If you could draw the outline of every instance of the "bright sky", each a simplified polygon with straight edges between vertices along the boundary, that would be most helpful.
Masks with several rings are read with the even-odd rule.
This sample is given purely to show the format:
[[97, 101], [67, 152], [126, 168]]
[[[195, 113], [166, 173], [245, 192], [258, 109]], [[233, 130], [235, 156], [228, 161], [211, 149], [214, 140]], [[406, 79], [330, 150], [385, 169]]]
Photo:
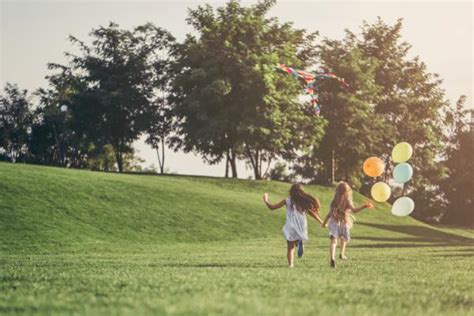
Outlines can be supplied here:
[[[71, 50], [71, 46], [67, 41], [67, 35], [72, 34], [81, 39], [85, 39], [92, 28], [106, 24], [110, 21], [117, 22], [121, 27], [128, 28], [148, 22], [152, 22], [168, 30], [180, 41], [191, 29], [185, 22], [187, 8], [206, 3], [221, 5], [223, 1], [89, 1], [71, 0], [59, 1], [37, 0], [30, 1], [16, 0], [1, 0], [0, 85], [2, 89], [6, 82], [17, 83], [20, 87], [32, 91], [46, 84], [44, 76], [49, 73], [45, 65], [49, 62], [65, 62], [64, 51]], [[357, 32], [363, 20], [373, 23], [378, 15], [387, 23], [393, 23], [399, 18], [403, 18], [403, 38], [413, 46], [412, 51], [413, 56], [418, 55], [427, 65], [429, 71], [440, 74], [447, 97], [454, 103], [461, 94], [468, 95], [467, 105], [472, 108], [473, 86], [473, 3], [469, 1], [460, 2], [452, 1], [439, 2], [425, 1], [419, 2], [399, 1], [395, 2], [381, 1], [364, 2], [358, 1], [279, 1], [270, 14], [279, 17], [281, 21], [294, 21], [296, 27], [300, 27], [312, 31], [319, 31], [322, 37], [341, 39], [346, 28]], [[170, 171], [182, 174], [194, 174], [220, 176], [224, 174], [224, 164], [210, 166], [203, 163], [199, 157], [192, 154], [177, 153], [167, 150], [166, 165]], [[156, 153], [140, 140], [135, 144], [140, 156], [146, 160], [145, 165], [157, 164]], [[239, 177], [249, 177], [251, 172], [242, 162], [239, 167]]]

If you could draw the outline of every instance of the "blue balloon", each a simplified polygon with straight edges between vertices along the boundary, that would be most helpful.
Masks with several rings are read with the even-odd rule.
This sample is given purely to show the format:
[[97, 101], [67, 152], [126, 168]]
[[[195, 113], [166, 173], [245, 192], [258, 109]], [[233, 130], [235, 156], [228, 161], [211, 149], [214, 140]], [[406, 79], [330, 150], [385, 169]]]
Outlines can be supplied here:
[[405, 183], [411, 179], [413, 175], [413, 170], [410, 164], [406, 163], [399, 163], [394, 169], [393, 173], [394, 181], [401, 184]]

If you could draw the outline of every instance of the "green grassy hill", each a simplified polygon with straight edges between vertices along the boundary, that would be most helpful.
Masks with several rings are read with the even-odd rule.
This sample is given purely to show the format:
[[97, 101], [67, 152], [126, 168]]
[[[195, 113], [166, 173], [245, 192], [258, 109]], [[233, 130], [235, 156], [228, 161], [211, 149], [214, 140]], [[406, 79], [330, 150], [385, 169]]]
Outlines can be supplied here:
[[[268, 212], [261, 201], [262, 194], [268, 191], [272, 200], [276, 202], [287, 196], [289, 185], [284, 183], [263, 181], [231, 180], [201, 177], [128, 175], [72, 170], [25, 165], [0, 164], [0, 212], [1, 246], [3, 251], [32, 251], [53, 250], [60, 246], [72, 249], [76, 246], [100, 243], [123, 244], [171, 242], [193, 242], [263, 238], [279, 236], [284, 217], [284, 210]], [[363, 223], [357, 227], [358, 235], [382, 236], [380, 229], [392, 231], [394, 236], [398, 233], [414, 235], [422, 240], [450, 237], [457, 238], [422, 224], [409, 217], [399, 218], [390, 214], [388, 205], [378, 204], [374, 210], [367, 211], [358, 217]], [[307, 186], [307, 190], [319, 198], [325, 212], [333, 194], [331, 187]], [[364, 199], [355, 192], [355, 203], [361, 203]], [[313, 224], [313, 235], [321, 231]]]
[[[275, 202], [287, 196], [289, 185], [277, 182], [222, 179], [201, 177], [126, 175], [24, 165], [0, 163], [0, 313], [23, 314], [98, 314], [102, 313], [125, 314], [140, 313], [189, 314], [278, 314], [309, 313], [394, 314], [403, 313], [468, 314], [473, 312], [474, 303], [472, 282], [473, 230], [435, 228], [408, 217], [400, 218], [391, 215], [387, 204], [378, 204], [375, 209], [359, 213], [353, 232], [353, 240], [349, 246], [350, 261], [340, 264], [336, 271], [327, 268], [327, 231], [309, 219], [310, 238], [304, 258], [299, 260], [293, 272], [285, 267], [286, 246], [281, 233], [285, 215], [283, 210], [270, 212], [264, 207], [260, 196], [269, 191], [271, 200]], [[325, 213], [334, 189], [308, 185], [306, 189], [320, 199]], [[355, 193], [355, 205], [364, 199]], [[348, 301], [340, 304], [341, 297]]]

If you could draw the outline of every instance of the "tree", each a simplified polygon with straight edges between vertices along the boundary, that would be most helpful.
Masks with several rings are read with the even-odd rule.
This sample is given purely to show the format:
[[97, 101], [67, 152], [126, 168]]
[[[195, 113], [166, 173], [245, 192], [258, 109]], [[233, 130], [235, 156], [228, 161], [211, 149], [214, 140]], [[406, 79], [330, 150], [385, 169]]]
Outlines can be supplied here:
[[37, 118], [32, 126], [31, 132], [31, 136], [28, 145], [31, 156], [28, 161], [32, 163], [48, 165], [59, 165], [58, 157], [57, 152], [57, 144], [56, 140], [54, 136], [54, 131], [51, 124], [46, 124], [41, 118], [43, 114], [41, 109], [36, 109], [33, 115]]
[[363, 53], [358, 48], [353, 46], [352, 36], [350, 34], [342, 41], [325, 40], [320, 47], [321, 68], [329, 69], [346, 79], [349, 83], [349, 87], [345, 89], [340, 89], [337, 82], [323, 82], [321, 96], [322, 114], [329, 122], [319, 149], [315, 153], [324, 166], [326, 177], [333, 184], [337, 178], [352, 182], [355, 186], [360, 186], [359, 182], [361, 165], [368, 155], [377, 155], [384, 151], [377, 147], [379, 134], [383, 120], [374, 113], [374, 106], [379, 88], [374, 82], [373, 77], [376, 63], [363, 57]]
[[[410, 161], [415, 171], [414, 179], [406, 184], [403, 193], [412, 196], [417, 206], [414, 215], [420, 218], [426, 218], [437, 213], [442, 205], [439, 183], [444, 178], [445, 170], [439, 162], [443, 152], [443, 145], [446, 140], [444, 123], [449, 104], [440, 85], [441, 81], [437, 75], [428, 72], [426, 66], [418, 57], [408, 58], [410, 45], [402, 40], [401, 35], [402, 21], [398, 21], [393, 25], [388, 25], [379, 18], [374, 24], [364, 22], [360, 36], [347, 30], [344, 40], [337, 41], [328, 39], [322, 42], [319, 53], [322, 67], [327, 67], [346, 79], [351, 86], [348, 90], [343, 90], [336, 93], [329, 87], [322, 87], [323, 91], [321, 95], [322, 114], [329, 122], [323, 141], [315, 154], [306, 158], [316, 167], [323, 168], [326, 174], [325, 178], [334, 179], [331, 174], [335, 174], [336, 178], [350, 180], [357, 188], [360, 184], [354, 181], [362, 175], [361, 170], [363, 159], [373, 155], [382, 157], [386, 162], [386, 170], [381, 179], [388, 181], [391, 176], [393, 165], [390, 158], [391, 149], [397, 142], [408, 141], [414, 148], [414, 154]], [[302, 168], [306, 173], [308, 168]]]
[[286, 164], [282, 162], [277, 162], [274, 166], [270, 171], [269, 174], [269, 178], [272, 180], [287, 182], [294, 182], [295, 179], [294, 174], [288, 173]]
[[441, 187], [446, 203], [442, 218], [443, 223], [454, 224], [466, 226], [474, 226], [474, 179], [472, 176], [474, 173], [474, 129], [466, 125], [465, 118], [467, 113], [464, 109], [464, 104], [467, 98], [463, 96], [457, 103], [456, 111], [450, 112], [451, 134], [449, 145], [446, 150], [446, 158], [445, 165], [448, 171], [447, 176], [441, 183]]
[[[170, 68], [171, 64], [170, 55], [170, 51], [168, 50], [162, 54], [166, 53], [169, 57], [163, 57], [156, 63], [157, 77], [156, 83], [157, 93], [153, 103], [154, 109], [150, 123], [147, 129], [147, 134], [146, 143], [156, 150], [158, 162], [161, 174], [164, 174], [165, 156], [165, 146], [169, 141], [169, 137], [172, 130], [173, 116], [173, 110], [168, 101], [168, 94], [171, 89], [172, 73]], [[171, 47], [171, 44], [167, 46]]]
[[29, 134], [31, 133], [31, 126], [33, 122], [33, 116], [31, 110], [31, 103], [28, 101], [27, 90], [20, 90], [18, 86], [14, 84], [7, 83], [4, 89], [4, 95], [0, 96], [0, 147], [4, 150], [6, 159], [10, 160], [12, 162], [20, 161], [26, 159], [28, 151]]
[[328, 123], [324, 131], [324, 136], [319, 146], [315, 146], [309, 154], [301, 157], [294, 168], [296, 173], [317, 183], [330, 184], [334, 183], [336, 179], [348, 181], [358, 187], [360, 183], [360, 171], [362, 163], [367, 156], [382, 153], [381, 149], [377, 147], [380, 128], [383, 120], [374, 113], [374, 105], [380, 88], [373, 81], [376, 63], [364, 57], [362, 51], [356, 47], [352, 34], [348, 33], [343, 40], [323, 40], [318, 50], [320, 72], [325, 72], [329, 70], [344, 78], [349, 83], [349, 87], [343, 89], [336, 80], [323, 80], [319, 85], [320, 94], [319, 101], [322, 107], [321, 114]]
[[51, 69], [60, 70], [60, 72], [46, 77], [48, 80], [48, 87], [37, 89], [36, 94], [39, 98], [39, 104], [35, 111], [36, 122], [33, 127], [31, 149], [32, 147], [32, 162], [46, 162], [61, 166], [84, 167], [86, 161], [90, 154], [88, 150], [90, 143], [95, 141], [86, 138], [85, 130], [88, 129], [79, 118], [80, 118], [82, 108], [77, 101], [78, 95], [87, 89], [86, 84], [80, 77], [74, 75], [70, 69], [66, 67], [54, 64], [50, 64]]
[[158, 52], [174, 40], [172, 36], [164, 30], [149, 23], [135, 28], [131, 31], [120, 29], [116, 23], [111, 23], [106, 27], [100, 27], [91, 31], [92, 42], [90, 46], [70, 35], [70, 41], [79, 46], [81, 55], [66, 54], [70, 57], [70, 64], [66, 67], [81, 81], [86, 83], [86, 89], [81, 91], [75, 98], [76, 104], [80, 109], [83, 125], [88, 127], [85, 133], [88, 137], [100, 140], [100, 144], [109, 144], [113, 147], [116, 161], [119, 172], [124, 171], [124, 155], [132, 152], [131, 144], [149, 126], [153, 111], [152, 100], [156, 91], [157, 81], [156, 74], [159, 70], [160, 62]]
[[109, 144], [100, 147], [96, 147], [92, 145], [89, 151], [94, 154], [87, 161], [87, 167], [92, 170], [100, 170], [108, 172], [117, 171], [115, 163], [115, 155], [113, 147]]
[[249, 7], [243, 7], [236, 1], [232, 1], [214, 11], [211, 6], [202, 6], [190, 11], [187, 21], [195, 30], [199, 37], [189, 34], [183, 44], [177, 45], [174, 54], [175, 58], [173, 88], [169, 100], [173, 105], [177, 119], [176, 130], [179, 137], [173, 139], [174, 148], [199, 152], [207, 163], [217, 163], [224, 159], [230, 164], [233, 177], [237, 177], [236, 161], [238, 157], [246, 159], [253, 169], [256, 180], [262, 178], [271, 161], [277, 157], [291, 160], [296, 158], [298, 153], [316, 143], [322, 135], [324, 120], [304, 114], [296, 97], [302, 90], [302, 86], [294, 80], [276, 73], [274, 67], [279, 63], [285, 63], [301, 69], [312, 63], [315, 34], [307, 34], [302, 30], [294, 29], [290, 23], [280, 24], [276, 18], [267, 18], [266, 15], [275, 2], [268, 0]]
[[165, 156], [165, 148], [167, 141], [172, 129], [172, 114], [171, 110], [167, 105], [165, 98], [161, 98], [157, 103], [156, 109], [153, 114], [153, 118], [150, 123], [150, 125], [147, 130], [147, 137], [145, 141], [148, 144], [154, 149], [156, 150], [158, 162], [161, 174], [164, 174]]
[[[419, 57], [409, 58], [408, 54], [411, 46], [401, 39], [402, 20], [391, 26], [386, 24], [380, 18], [373, 24], [364, 23], [361, 38], [357, 40], [357, 45], [369, 60], [373, 60], [376, 65], [374, 82], [382, 89], [378, 95], [375, 106], [376, 113], [383, 118], [384, 122], [383, 128], [378, 132], [382, 140], [377, 147], [389, 153], [395, 144], [401, 141], [409, 142], [414, 147], [414, 153], [410, 163], [416, 172], [413, 180], [404, 185], [404, 193], [412, 196], [417, 206], [414, 215], [420, 218], [426, 218], [438, 212], [441, 206], [439, 184], [445, 175], [445, 170], [439, 163], [446, 140], [445, 133], [445, 114], [449, 107], [438, 75], [429, 73], [426, 66]], [[385, 178], [390, 176], [393, 169], [388, 156]]]

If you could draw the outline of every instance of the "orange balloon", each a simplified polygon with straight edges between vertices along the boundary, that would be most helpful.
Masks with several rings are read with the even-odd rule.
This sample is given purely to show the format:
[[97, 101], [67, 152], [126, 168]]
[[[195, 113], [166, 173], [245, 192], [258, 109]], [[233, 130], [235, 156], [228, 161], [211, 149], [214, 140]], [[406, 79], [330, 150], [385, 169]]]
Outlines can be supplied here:
[[363, 165], [363, 170], [366, 175], [370, 177], [375, 177], [379, 176], [384, 172], [385, 166], [384, 162], [379, 158], [377, 157], [371, 157], [367, 159], [366, 159]]

